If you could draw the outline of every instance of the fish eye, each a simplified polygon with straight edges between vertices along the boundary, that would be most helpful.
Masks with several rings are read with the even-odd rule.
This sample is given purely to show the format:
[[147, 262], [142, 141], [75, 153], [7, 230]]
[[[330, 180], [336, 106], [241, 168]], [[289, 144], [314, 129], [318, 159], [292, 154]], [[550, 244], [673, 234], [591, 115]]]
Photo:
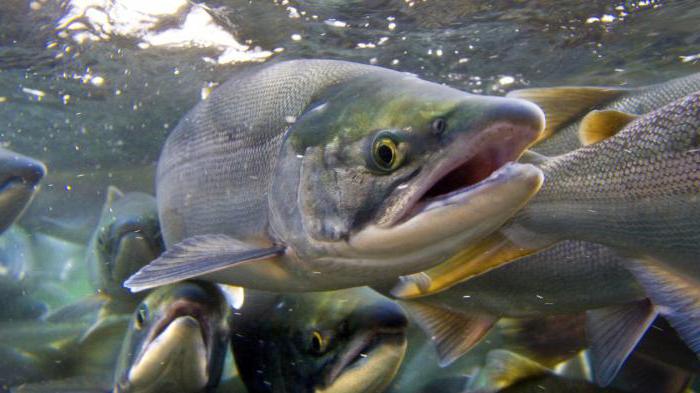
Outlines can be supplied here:
[[310, 348], [311, 352], [316, 355], [321, 355], [326, 351], [327, 347], [327, 341], [319, 331], [313, 331], [311, 339]]
[[143, 305], [140, 305], [135, 315], [135, 326], [137, 329], [141, 329], [146, 321], [148, 321], [148, 308], [145, 304], [141, 304]]
[[372, 156], [375, 166], [382, 171], [390, 171], [396, 169], [399, 165], [401, 160], [399, 156], [400, 154], [397, 143], [389, 135], [382, 135], [375, 139], [372, 148]]
[[436, 134], [442, 134], [447, 128], [447, 122], [445, 119], [441, 118], [437, 118], [432, 121], [431, 126], [431, 130]]

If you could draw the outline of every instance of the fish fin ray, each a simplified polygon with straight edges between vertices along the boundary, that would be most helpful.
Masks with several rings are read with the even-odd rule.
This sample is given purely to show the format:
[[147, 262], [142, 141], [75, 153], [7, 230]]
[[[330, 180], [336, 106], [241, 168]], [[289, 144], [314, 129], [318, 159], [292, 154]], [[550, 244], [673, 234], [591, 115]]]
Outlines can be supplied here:
[[465, 354], [481, 340], [490, 330], [497, 321], [497, 317], [484, 314], [466, 314], [455, 312], [446, 308], [431, 305], [418, 301], [399, 301], [400, 305], [406, 310], [409, 316], [421, 329], [427, 335], [434, 345], [438, 354], [440, 367], [446, 367]]
[[661, 313], [693, 352], [700, 355], [700, 289], [697, 283], [692, 280], [663, 268], [654, 263], [644, 260], [639, 260], [631, 265], [630, 270], [645, 290], [653, 303], [660, 307]]
[[539, 88], [531, 88], [511, 91], [506, 95], [510, 97], [519, 98], [533, 102], [541, 107], [546, 117], [546, 127], [539, 141], [554, 135], [555, 131], [573, 122], [578, 118], [594, 108], [599, 107], [629, 92], [629, 89], [607, 87], [565, 86], [563, 87]]
[[601, 386], [607, 386], [614, 378], [630, 354], [634, 349], [658, 314], [656, 309], [649, 300], [644, 299], [636, 302], [587, 311], [586, 320], [586, 331], [590, 347], [589, 354], [595, 382]]
[[401, 277], [399, 281], [391, 291], [392, 296], [402, 299], [411, 299], [431, 295], [446, 290], [459, 283], [515, 260], [533, 253], [539, 250], [518, 246], [499, 232], [491, 235], [477, 244], [463, 250], [439, 265], [420, 273]]
[[157, 258], [141, 269], [124, 282], [124, 286], [135, 292], [200, 276], [227, 268], [233, 265], [267, 259], [284, 254], [285, 246], [274, 246], [266, 248], [257, 248], [225, 235], [216, 235], [201, 235], [188, 238], [172, 246]]
[[614, 110], [593, 110], [586, 115], [582, 120], [579, 129], [578, 134], [580, 142], [585, 146], [599, 142], [613, 136], [631, 122], [640, 116]]

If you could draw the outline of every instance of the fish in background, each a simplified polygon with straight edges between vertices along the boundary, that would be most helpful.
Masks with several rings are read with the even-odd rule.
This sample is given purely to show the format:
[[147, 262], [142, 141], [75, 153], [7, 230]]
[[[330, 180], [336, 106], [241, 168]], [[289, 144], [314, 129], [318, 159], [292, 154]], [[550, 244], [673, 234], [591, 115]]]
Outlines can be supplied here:
[[33, 198], [38, 188], [39, 183], [46, 173], [46, 168], [44, 164], [37, 160], [0, 147], [0, 233], [4, 231], [19, 218]]
[[533, 165], [513, 163], [538, 137], [545, 123], [540, 108], [524, 100], [472, 95], [404, 73], [379, 67], [334, 60], [297, 60], [270, 64], [242, 71], [212, 92], [180, 121], [168, 138], [159, 159], [156, 186], [160, 219], [167, 252], [125, 282], [134, 291], [194, 277], [256, 289], [284, 292], [329, 290], [365, 285], [428, 268], [444, 260], [468, 243], [495, 231], [537, 191], [543, 178]]
[[[700, 154], [698, 131], [700, 124], [700, 93], [695, 93], [637, 119], [633, 116], [612, 111], [592, 112], [582, 122], [580, 134], [591, 145], [551, 159], [531, 154], [526, 157], [544, 171], [546, 180], [541, 190], [509, 223], [477, 245], [467, 248], [451, 261], [421, 274], [404, 278], [402, 286], [412, 288], [413, 296], [435, 293], [468, 278], [526, 255], [538, 252], [563, 240], [572, 239], [599, 243], [616, 250], [624, 257], [623, 266], [632, 272], [656, 307], [643, 306], [601, 310], [587, 323], [594, 326], [591, 341], [592, 360], [601, 385], [611, 380], [619, 366], [653, 318], [660, 309], [693, 350], [698, 352], [699, 313], [695, 307], [700, 296], [697, 280], [700, 275], [700, 232], [697, 227], [700, 217]], [[618, 121], [623, 116], [629, 124], [625, 126]], [[450, 273], [449, 280], [442, 282], [446, 272]]]
[[232, 309], [217, 285], [200, 282], [184, 282], [160, 288], [150, 293], [135, 310], [122, 346], [115, 375], [114, 393], [154, 393], [159, 392], [192, 393], [213, 391], [219, 383], [230, 336]]
[[[553, 156], [567, 153], [583, 146], [578, 131], [582, 120], [591, 110], [616, 111], [637, 115], [643, 115], [690, 94], [700, 90], [700, 72], [653, 85], [635, 88], [571, 86], [535, 88], [516, 90], [508, 93], [506, 97], [521, 98], [534, 102], [544, 110], [547, 118], [545, 130], [539, 142], [530, 149], [546, 156]], [[623, 121], [625, 117], [620, 117], [617, 121]]]
[[[72, 375], [40, 382], [23, 384], [12, 389], [15, 393], [67, 393], [71, 392], [100, 393], [154, 393], [158, 392], [181, 393], [203, 393], [215, 391], [221, 374], [230, 336], [231, 308], [218, 286], [209, 283], [184, 282], [165, 286], [149, 293], [132, 314], [127, 314], [126, 325], [119, 331], [113, 331], [99, 337], [104, 339], [117, 337], [117, 356], [112, 355], [117, 365], [105, 369], [109, 374], [76, 373]], [[106, 341], [92, 340], [90, 348], [107, 347]], [[83, 358], [80, 362], [87, 363], [92, 360]], [[82, 347], [78, 354], [84, 356]], [[96, 338], [96, 334], [92, 333], [91, 338]]]
[[0, 302], [0, 320], [23, 318], [35, 318], [46, 312], [46, 307], [42, 302], [27, 295], [27, 288], [31, 286], [27, 273], [34, 269], [34, 260], [27, 232], [19, 228], [11, 228], [12, 224], [20, 217], [30, 203], [39, 187], [39, 183], [46, 173], [46, 168], [44, 164], [37, 160], [0, 147], [0, 235]]
[[85, 264], [89, 273], [89, 280], [96, 293], [53, 311], [45, 318], [47, 322], [63, 321], [81, 318], [94, 318], [95, 328], [112, 316], [122, 314], [131, 314], [146, 293], [135, 294], [122, 287], [122, 281], [162, 253], [163, 247], [155, 200], [153, 196], [139, 192], [123, 193], [115, 187], [109, 187], [98, 224], [94, 231], [86, 251]]
[[367, 288], [356, 288], [345, 290], [311, 293], [278, 294], [259, 291], [246, 291], [245, 303], [234, 319], [234, 326], [231, 345], [240, 377], [250, 392], [324, 393], [383, 392], [392, 381], [402, 363], [407, 344], [407, 320], [402, 310], [393, 302]]
[[98, 292], [106, 298], [106, 307], [131, 312], [137, 303], [143, 298], [144, 294], [136, 294], [123, 287], [123, 283], [127, 278], [161, 254], [164, 249], [158, 217], [156, 201], [153, 196], [139, 192], [130, 192], [125, 194], [115, 187], [109, 187], [105, 203], [97, 226], [88, 245], [87, 264], [92, 285]]
[[[90, 271], [90, 283], [97, 293], [53, 310], [34, 324], [17, 325], [18, 329], [27, 331], [20, 341], [28, 344], [17, 345], [7, 342], [9, 353], [29, 354], [30, 360], [17, 355], [18, 362], [23, 362], [28, 370], [42, 370], [43, 375], [18, 378], [14, 381], [31, 382], [37, 378], [48, 379], [86, 377], [94, 377], [110, 383], [130, 316], [145, 294], [133, 294], [120, 286], [124, 279], [156, 257], [163, 249], [154, 197], [141, 193], [122, 193], [114, 187], [109, 187], [101, 216], [85, 254], [83, 267]], [[36, 280], [40, 291], [52, 278], [42, 274]], [[63, 366], [55, 370], [50, 366], [55, 363]]]

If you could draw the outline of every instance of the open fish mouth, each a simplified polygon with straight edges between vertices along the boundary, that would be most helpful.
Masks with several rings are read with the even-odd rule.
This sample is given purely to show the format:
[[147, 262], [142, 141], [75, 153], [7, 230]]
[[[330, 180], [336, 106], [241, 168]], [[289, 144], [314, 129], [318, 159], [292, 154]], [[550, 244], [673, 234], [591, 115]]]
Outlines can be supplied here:
[[426, 174], [417, 176], [401, 189], [407, 197], [398, 203], [389, 201], [401, 208], [385, 212], [378, 225], [371, 225], [355, 234], [350, 240], [351, 247], [377, 254], [388, 254], [400, 249], [407, 251], [436, 247], [440, 242], [443, 250], [450, 249], [478, 240], [497, 229], [523, 206], [539, 189], [543, 181], [542, 172], [533, 165], [514, 162], [540, 135], [544, 121], [521, 124], [501, 120], [476, 133], [460, 135], [446, 155], [438, 164], [426, 170]]
[[425, 211], [459, 200], [459, 196], [463, 196], [480, 187], [488, 187], [494, 183], [486, 180], [492, 179], [497, 173], [502, 174], [507, 171], [499, 171], [512, 164], [539, 135], [539, 130], [526, 126], [522, 126], [506, 123], [497, 123], [487, 128], [475, 138], [469, 141], [469, 147], [462, 156], [445, 162], [433, 170], [428, 179], [415, 193], [413, 205], [397, 221], [405, 221]]
[[142, 349], [138, 359], [132, 366], [129, 372], [129, 380], [131, 384], [140, 386], [149, 385], [156, 385], [173, 372], [187, 381], [180, 381], [203, 387], [208, 381], [208, 355], [211, 344], [210, 324], [201, 305], [184, 300], [179, 300], [170, 307], [167, 313], [154, 327]]
[[339, 393], [363, 391], [381, 391], [383, 386], [392, 380], [402, 361], [407, 347], [407, 339], [403, 328], [388, 328], [374, 331], [369, 331], [354, 338], [349, 344], [346, 350], [339, 354], [324, 377], [322, 387], [315, 388], [315, 393]]

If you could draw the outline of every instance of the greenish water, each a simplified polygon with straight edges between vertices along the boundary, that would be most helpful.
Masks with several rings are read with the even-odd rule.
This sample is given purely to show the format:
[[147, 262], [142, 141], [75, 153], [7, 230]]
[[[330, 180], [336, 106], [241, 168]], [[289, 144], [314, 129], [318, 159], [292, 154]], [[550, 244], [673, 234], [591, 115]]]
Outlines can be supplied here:
[[[20, 259], [29, 265], [26, 287], [19, 292], [37, 299], [48, 312], [94, 293], [85, 263], [88, 242], [98, 220], [108, 186], [115, 185], [125, 192], [141, 191], [153, 194], [155, 164], [165, 138], [185, 113], [237, 69], [260, 63], [301, 58], [341, 59], [392, 68], [473, 93], [499, 96], [518, 88], [564, 85], [644, 86], [700, 71], [700, 6], [694, 1], [638, 1], [630, 2], [555, 0], [516, 1], [412, 0], [294, 0], [206, 1], [206, 5], [183, 1], [113, 1], [5, 0], [0, 10], [0, 145], [44, 162], [49, 170], [36, 196], [16, 226], [14, 236], [25, 236], [27, 251]], [[483, 352], [446, 371], [439, 371], [433, 354], [419, 345], [409, 348], [413, 368], [400, 374], [392, 391], [409, 392], [434, 376], [460, 374], [455, 367], [462, 367], [465, 374], [483, 358]], [[0, 359], [0, 390], [24, 381], [5, 377], [35, 364], [13, 354]], [[0, 322], [0, 329], [23, 329], [9, 325], [26, 319], [20, 313]], [[44, 378], [28, 372], [25, 379], [34, 383]], [[63, 378], [62, 372], [51, 369], [51, 378]], [[5, 339], [0, 349], [12, 346]]]

